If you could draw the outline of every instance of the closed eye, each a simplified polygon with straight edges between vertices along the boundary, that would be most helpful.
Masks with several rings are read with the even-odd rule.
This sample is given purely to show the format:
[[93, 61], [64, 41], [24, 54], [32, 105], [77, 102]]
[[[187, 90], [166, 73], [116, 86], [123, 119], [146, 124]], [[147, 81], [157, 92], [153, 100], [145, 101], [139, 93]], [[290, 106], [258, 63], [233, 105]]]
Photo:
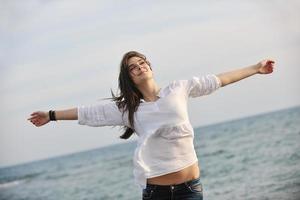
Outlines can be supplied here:
[[131, 71], [137, 68], [137, 66], [136, 65], [132, 65], [134, 66], [129, 69]]

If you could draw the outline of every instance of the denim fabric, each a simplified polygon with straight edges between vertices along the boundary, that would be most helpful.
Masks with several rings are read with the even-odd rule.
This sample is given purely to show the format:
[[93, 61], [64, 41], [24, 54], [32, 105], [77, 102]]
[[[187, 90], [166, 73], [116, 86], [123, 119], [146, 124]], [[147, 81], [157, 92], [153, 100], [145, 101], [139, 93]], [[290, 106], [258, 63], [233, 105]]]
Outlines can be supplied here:
[[188, 181], [180, 184], [174, 185], [160, 185], [148, 184], [147, 182], [147, 185], [145, 189], [143, 189], [143, 200], [203, 200], [203, 193], [202, 184], [199, 176], [199, 178]]

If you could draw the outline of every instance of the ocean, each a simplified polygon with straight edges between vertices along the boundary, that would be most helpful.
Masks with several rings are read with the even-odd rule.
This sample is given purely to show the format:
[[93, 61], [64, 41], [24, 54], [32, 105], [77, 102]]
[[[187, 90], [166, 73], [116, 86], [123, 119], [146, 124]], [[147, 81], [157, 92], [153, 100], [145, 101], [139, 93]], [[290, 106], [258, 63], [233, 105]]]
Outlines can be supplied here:
[[[204, 190], [204, 200], [269, 200], [300, 200], [300, 106], [291, 108], [202, 127], [195, 128], [195, 135], [194, 142], [201, 170], [201, 178]], [[4, 168], [0, 168], [0, 200], [137, 200], [142, 199], [140, 190], [133, 180], [133, 169], [132, 158], [136, 143], [134, 141], [73, 154]]]

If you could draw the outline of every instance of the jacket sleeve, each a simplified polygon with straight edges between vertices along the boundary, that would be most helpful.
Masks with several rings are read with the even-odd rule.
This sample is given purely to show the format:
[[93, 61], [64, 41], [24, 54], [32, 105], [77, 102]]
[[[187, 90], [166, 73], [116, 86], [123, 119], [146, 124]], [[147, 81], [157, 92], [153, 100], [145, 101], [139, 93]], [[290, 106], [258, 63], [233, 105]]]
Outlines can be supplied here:
[[123, 120], [122, 113], [118, 108], [115, 102], [108, 102], [110, 103], [85, 106], [78, 106], [78, 124], [82, 125], [95, 126], [93, 127], [104, 126], [120, 126], [125, 125], [124, 118]]
[[219, 88], [221, 87], [221, 82], [219, 78], [215, 75], [213, 74], [209, 74], [207, 75], [206, 75], [198, 77], [192, 77], [191, 79], [187, 80], [185, 80], [183, 84], [186, 92], [187, 96], [192, 98], [199, 97], [201, 96], [210, 94], [215, 91]]

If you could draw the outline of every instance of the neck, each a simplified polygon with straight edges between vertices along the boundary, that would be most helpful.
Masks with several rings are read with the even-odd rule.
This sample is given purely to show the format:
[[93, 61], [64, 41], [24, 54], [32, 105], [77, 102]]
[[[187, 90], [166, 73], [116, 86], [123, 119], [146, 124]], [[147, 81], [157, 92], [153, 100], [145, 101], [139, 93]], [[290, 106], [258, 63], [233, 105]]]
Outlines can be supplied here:
[[137, 87], [142, 94], [145, 101], [156, 101], [157, 99], [157, 95], [159, 92], [160, 88], [156, 83], [154, 80], [155, 79], [150, 79], [142, 84], [137, 86]]

